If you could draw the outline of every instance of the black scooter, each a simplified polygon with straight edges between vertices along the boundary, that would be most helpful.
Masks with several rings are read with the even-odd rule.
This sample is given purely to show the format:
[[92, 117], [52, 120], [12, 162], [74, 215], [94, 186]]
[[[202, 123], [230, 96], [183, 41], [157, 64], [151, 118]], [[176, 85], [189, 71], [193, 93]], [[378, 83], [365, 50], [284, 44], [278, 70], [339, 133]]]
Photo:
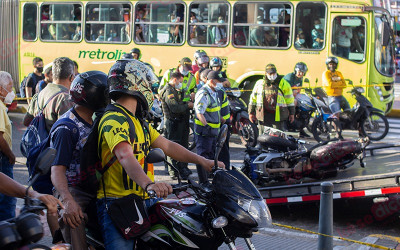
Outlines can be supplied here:
[[[377, 141], [383, 139], [387, 134], [389, 130], [389, 124], [387, 119], [381, 110], [374, 108], [372, 104], [363, 94], [365, 92], [364, 88], [355, 86], [347, 93], [351, 93], [355, 98], [357, 102], [352, 109], [330, 115], [323, 112], [321, 115], [317, 115], [314, 120], [312, 126], [312, 132], [315, 139], [319, 142], [332, 139], [332, 135], [337, 133], [339, 138], [342, 138], [342, 131], [345, 129], [358, 130], [360, 136], [367, 137], [373, 141]], [[352, 81], [348, 80], [350, 85], [353, 85]]]
[[[24, 205], [18, 216], [9, 220], [0, 222], [0, 249], [7, 249], [11, 250], [22, 249], [47, 249], [51, 250], [52, 248], [35, 243], [43, 237], [44, 231], [39, 215], [44, 210], [48, 208], [39, 200], [30, 198], [28, 195], [28, 191], [32, 184], [37, 180], [39, 176], [47, 174], [50, 169], [52, 163], [56, 156], [56, 150], [52, 148], [48, 148], [40, 154], [37, 160], [35, 168], [38, 171], [34, 174], [29, 186], [27, 187]], [[70, 249], [70, 244], [59, 244], [52, 247], [55, 249]]]

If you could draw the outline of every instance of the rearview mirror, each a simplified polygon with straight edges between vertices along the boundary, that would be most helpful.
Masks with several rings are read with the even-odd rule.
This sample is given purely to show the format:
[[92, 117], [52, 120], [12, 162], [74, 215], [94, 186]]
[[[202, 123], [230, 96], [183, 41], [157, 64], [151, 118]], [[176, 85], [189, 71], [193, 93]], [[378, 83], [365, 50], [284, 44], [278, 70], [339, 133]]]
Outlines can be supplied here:
[[220, 129], [220, 131], [217, 137], [217, 147], [221, 147], [222, 149], [222, 147], [225, 142], [227, 135], [228, 127], [225, 123]]
[[147, 163], [156, 163], [163, 162], [165, 159], [165, 155], [162, 149], [158, 148], [154, 148], [156, 149], [151, 149], [146, 158]]
[[304, 83], [310, 83], [309, 79], [307, 78], [305, 78], [304, 81]]
[[348, 79], [345, 79], [345, 81], [348, 81], [348, 84], [353, 86], [353, 84], [352, 80]]
[[37, 159], [35, 166], [35, 174], [37, 174], [44, 175], [48, 173], [51, 167], [56, 156], [57, 150], [53, 148], [49, 147], [44, 150], [44, 151], [40, 153]]

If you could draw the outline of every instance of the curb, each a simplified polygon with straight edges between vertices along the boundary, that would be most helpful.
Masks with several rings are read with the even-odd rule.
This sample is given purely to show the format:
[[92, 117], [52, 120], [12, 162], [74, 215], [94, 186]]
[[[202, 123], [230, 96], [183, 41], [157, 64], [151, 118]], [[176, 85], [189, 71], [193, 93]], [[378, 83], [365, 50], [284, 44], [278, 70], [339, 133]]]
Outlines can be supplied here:
[[400, 110], [398, 109], [392, 109], [390, 113], [387, 114], [387, 117], [400, 118]]

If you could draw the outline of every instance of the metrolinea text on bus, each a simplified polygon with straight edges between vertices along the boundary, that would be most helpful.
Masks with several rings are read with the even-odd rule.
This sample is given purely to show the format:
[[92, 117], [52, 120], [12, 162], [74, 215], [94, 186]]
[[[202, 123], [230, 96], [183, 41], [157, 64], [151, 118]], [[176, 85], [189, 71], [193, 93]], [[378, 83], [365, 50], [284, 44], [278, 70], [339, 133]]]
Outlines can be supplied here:
[[109, 51], [103, 51], [99, 49], [97, 51], [95, 50], [89, 51], [91, 50], [83, 50], [79, 51], [79, 55], [78, 58], [87, 58], [87, 57], [91, 59], [106, 59], [113, 60], [111, 59], [118, 60], [119, 60], [125, 52], [122, 52], [122, 50]]

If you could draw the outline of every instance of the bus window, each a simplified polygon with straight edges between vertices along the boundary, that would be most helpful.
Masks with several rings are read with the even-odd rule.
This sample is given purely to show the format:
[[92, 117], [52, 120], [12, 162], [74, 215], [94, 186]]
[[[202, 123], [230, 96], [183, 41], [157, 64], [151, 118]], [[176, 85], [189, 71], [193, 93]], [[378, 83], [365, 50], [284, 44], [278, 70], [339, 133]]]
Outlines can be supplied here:
[[33, 41], [37, 39], [37, 5], [33, 3], [27, 3], [24, 5], [23, 12], [23, 39], [26, 41]]
[[233, 32], [233, 45], [240, 47], [253, 47], [286, 48], [290, 45], [291, 23], [291, 18], [292, 10], [291, 5], [287, 4], [269, 3], [238, 3], [234, 5], [233, 23], [234, 27]]
[[185, 9], [185, 5], [181, 3], [173, 3], [169, 2], [163, 3], [151, 2], [153, 3], [138, 3], [135, 7], [135, 23], [134, 28], [135, 36], [134, 40], [136, 43], [157, 44], [180, 45], [184, 43], [184, 31]]
[[332, 53], [337, 56], [353, 61], [360, 62], [364, 60], [365, 56], [365, 19], [362, 17], [338, 16], [333, 20], [332, 33]]
[[81, 21], [82, 20], [81, 15], [82, 6], [79, 4], [43, 4], [41, 7], [40, 17], [41, 23], [41, 27], [40, 36], [42, 40], [47, 41], [67, 41], [76, 42], [80, 41]]
[[192, 3], [190, 6], [190, 15], [188, 31], [188, 41], [190, 45], [197, 46], [223, 46], [227, 45], [228, 41], [228, 37], [229, 29], [228, 25], [229, 21], [229, 9], [230, 5], [227, 3]]
[[85, 39], [89, 42], [104, 43], [129, 43], [131, 40], [131, 30], [130, 26], [131, 16], [131, 4], [87, 4], [86, 7]]
[[306, 3], [302, 2], [297, 5], [296, 10], [295, 40], [294, 43], [295, 48], [299, 50], [319, 50], [323, 49], [325, 41], [325, 32], [326, 8], [323, 3]]
[[392, 38], [386, 47], [381, 43], [383, 34], [383, 25], [388, 25], [387, 20], [379, 16], [375, 16], [375, 66], [380, 73], [387, 76], [392, 76], [395, 72], [395, 64], [394, 59], [395, 53], [393, 44], [394, 42]]

